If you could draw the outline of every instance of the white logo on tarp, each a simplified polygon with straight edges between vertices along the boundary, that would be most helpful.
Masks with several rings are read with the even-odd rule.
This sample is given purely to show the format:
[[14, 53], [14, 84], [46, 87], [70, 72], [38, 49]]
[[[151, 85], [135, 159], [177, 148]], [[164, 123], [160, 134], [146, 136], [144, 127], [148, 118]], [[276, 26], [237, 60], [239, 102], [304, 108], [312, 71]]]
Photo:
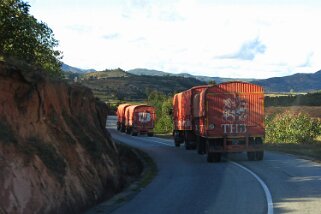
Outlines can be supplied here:
[[245, 123], [244, 125], [244, 122], [247, 118], [248, 114], [248, 110], [246, 101], [238, 96], [234, 97], [236, 98], [228, 98], [223, 101], [224, 102], [223, 113], [223, 121], [227, 122], [225, 123], [227, 124], [220, 124], [223, 129], [225, 134], [230, 133], [230, 134], [235, 133], [247, 133], [247, 128]]
[[191, 124], [190, 120], [180, 120], [176, 123], [178, 123], [178, 126], [182, 126], [187, 127], [191, 126]]
[[138, 114], [139, 120], [138, 118], [139, 122], [143, 123], [147, 123], [147, 122], [151, 121], [151, 117], [150, 113], [146, 112], [139, 112]]
[[247, 111], [248, 113], [247, 105], [246, 101], [242, 99], [237, 96], [238, 97], [232, 98], [228, 98], [223, 101], [224, 102], [223, 113], [223, 120], [225, 121], [234, 122], [241, 121], [245, 121], [247, 117]]

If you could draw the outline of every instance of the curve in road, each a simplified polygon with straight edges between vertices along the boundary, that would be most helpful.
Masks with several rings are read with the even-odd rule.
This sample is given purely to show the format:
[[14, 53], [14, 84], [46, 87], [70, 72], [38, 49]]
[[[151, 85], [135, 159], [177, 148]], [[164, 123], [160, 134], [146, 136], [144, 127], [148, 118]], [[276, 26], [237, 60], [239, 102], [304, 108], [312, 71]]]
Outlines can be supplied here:
[[261, 213], [320, 213], [321, 207], [321, 165], [316, 163], [293, 156], [279, 153], [266, 152], [264, 161], [247, 161], [246, 154], [237, 154], [229, 155], [220, 163], [210, 164], [206, 162], [206, 156], [197, 155], [195, 151], [187, 151], [182, 148], [174, 148], [172, 140], [141, 136], [134, 137], [115, 131], [113, 118], [109, 118], [109, 123], [108, 127], [114, 139], [147, 152], [155, 161], [158, 167], [158, 174], [152, 182], [131, 200], [113, 212], [117, 214], [121, 213], [192, 213]]

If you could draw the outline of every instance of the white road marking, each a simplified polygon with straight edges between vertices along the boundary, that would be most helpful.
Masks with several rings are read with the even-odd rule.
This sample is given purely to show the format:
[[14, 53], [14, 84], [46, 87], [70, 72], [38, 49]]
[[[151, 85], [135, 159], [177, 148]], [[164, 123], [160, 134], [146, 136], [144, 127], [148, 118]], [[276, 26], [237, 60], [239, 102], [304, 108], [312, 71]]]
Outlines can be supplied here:
[[[235, 162], [231, 161], [228, 161], [235, 165], [241, 168], [251, 174], [260, 184], [264, 191], [267, 202], [268, 208], [267, 214], [273, 214], [273, 203], [271, 194], [267, 186], [261, 178], [249, 169]], [[158, 141], [157, 141], [153, 138], [148, 138], [150, 139], [145, 139], [147, 140], [155, 143], [164, 145], [169, 146], [171, 147], [172, 145]]]
[[259, 182], [265, 193], [266, 199], [267, 200], [268, 208], [267, 214], [273, 214], [273, 203], [271, 194], [267, 186], [261, 178], [259, 177], [253, 172], [249, 169], [235, 162], [231, 161], [229, 161], [233, 164], [243, 169], [249, 173], [253, 176], [254, 176], [257, 181]]

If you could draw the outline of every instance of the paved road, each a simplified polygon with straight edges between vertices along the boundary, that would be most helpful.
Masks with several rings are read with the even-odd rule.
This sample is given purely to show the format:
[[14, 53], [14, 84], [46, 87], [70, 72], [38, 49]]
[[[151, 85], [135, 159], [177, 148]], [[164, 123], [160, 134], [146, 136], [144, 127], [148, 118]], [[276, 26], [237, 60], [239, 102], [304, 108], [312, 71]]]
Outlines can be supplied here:
[[248, 162], [245, 154], [230, 155], [227, 159], [219, 163], [207, 163], [205, 156], [199, 155], [194, 151], [186, 151], [183, 147], [177, 148], [173, 146], [173, 141], [154, 137], [139, 136], [135, 137], [120, 133], [115, 130], [115, 117], [109, 117], [108, 128], [114, 138], [148, 153], [155, 161], [158, 167], [158, 174], [150, 184], [126, 204], [112, 213], [119, 214], [127, 213], [136, 214], [152, 214], [203, 213], [229, 213], [233, 214], [268, 213], [321, 213], [321, 165], [289, 155], [277, 153], [267, 152], [263, 161], [255, 162]]

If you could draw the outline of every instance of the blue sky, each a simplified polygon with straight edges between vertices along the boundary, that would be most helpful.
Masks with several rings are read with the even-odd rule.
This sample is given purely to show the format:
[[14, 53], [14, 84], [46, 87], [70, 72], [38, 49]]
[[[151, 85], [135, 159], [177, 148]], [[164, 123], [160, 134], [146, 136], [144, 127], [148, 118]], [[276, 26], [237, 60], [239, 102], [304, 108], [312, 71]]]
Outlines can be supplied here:
[[40, 20], [46, 22], [53, 31], [60, 44], [58, 49], [62, 51], [64, 56], [63, 61], [72, 66], [83, 68], [92, 68], [99, 70], [115, 68], [119, 67], [126, 70], [137, 68], [143, 68], [154, 69], [174, 73], [185, 72], [196, 75], [244, 78], [264, 78], [289, 75], [296, 73], [312, 73], [321, 69], [321, 32], [320, 28], [321, 12], [321, 1], [297, 0], [263, 0], [259, 1], [247, 0], [112, 0], [28, 0], [31, 6], [30, 13]]

